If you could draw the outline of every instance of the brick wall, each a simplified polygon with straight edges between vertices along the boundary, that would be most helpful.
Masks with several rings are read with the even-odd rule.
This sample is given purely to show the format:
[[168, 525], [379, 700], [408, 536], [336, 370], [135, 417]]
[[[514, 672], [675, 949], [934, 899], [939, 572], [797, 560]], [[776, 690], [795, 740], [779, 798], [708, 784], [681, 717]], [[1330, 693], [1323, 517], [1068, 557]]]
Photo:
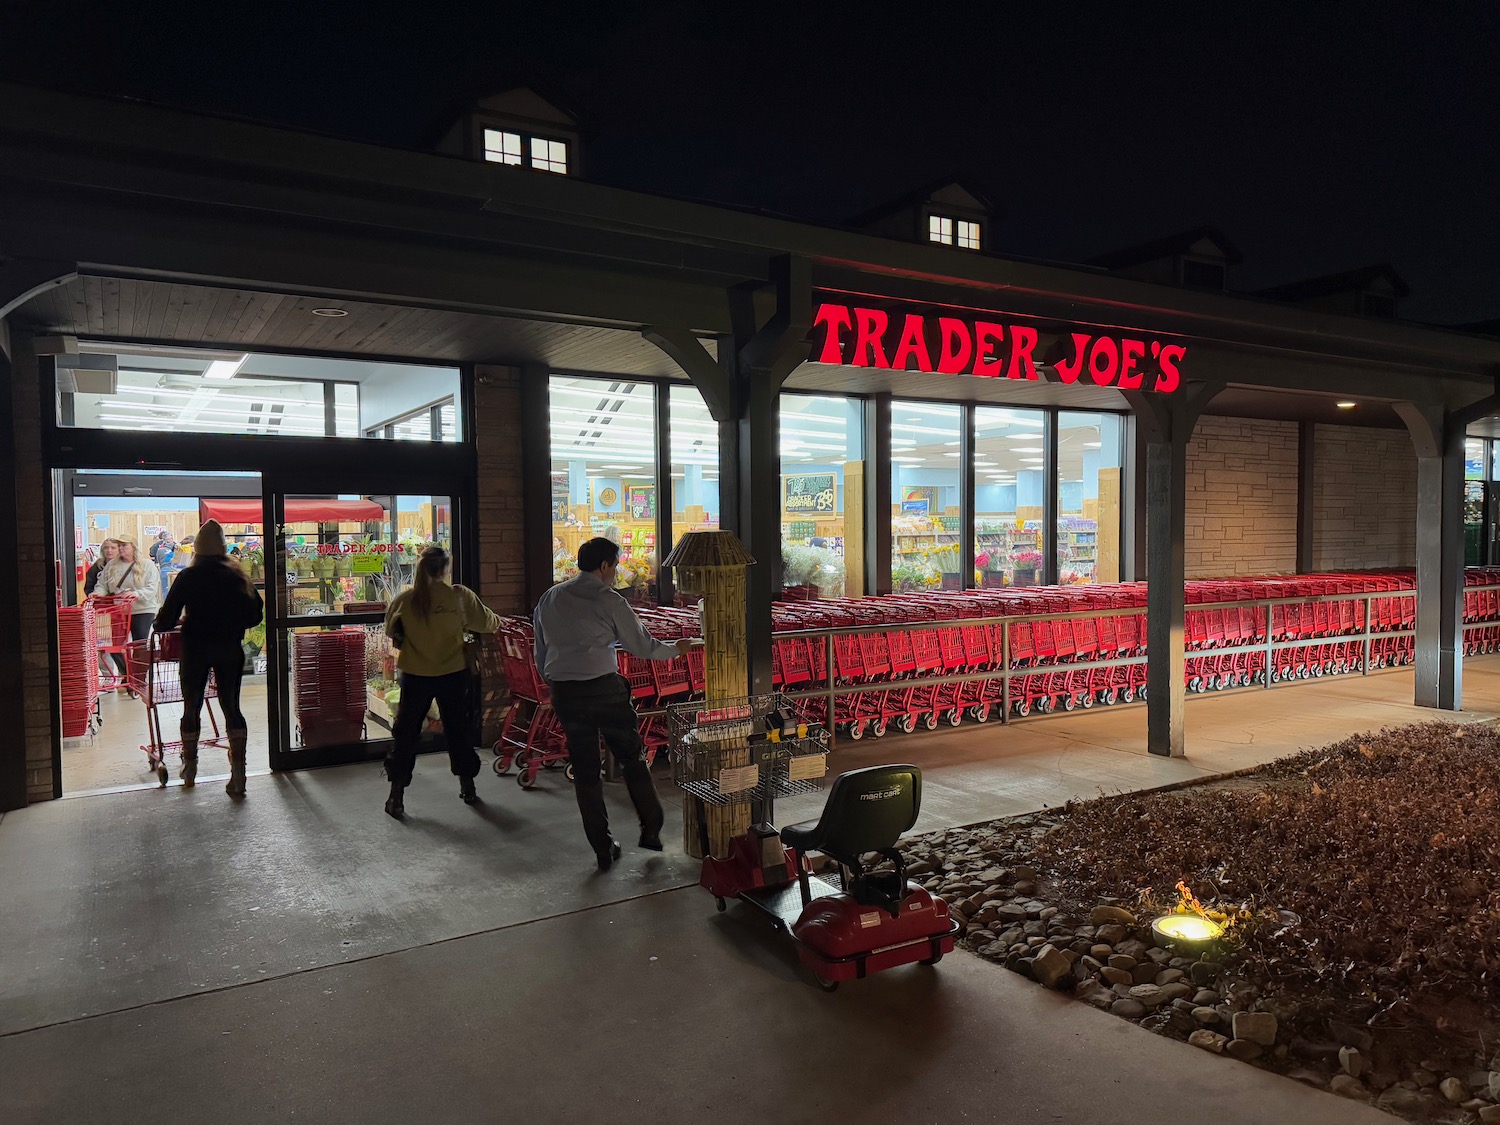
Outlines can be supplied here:
[[1325, 570], [1415, 565], [1417, 458], [1407, 431], [1321, 425], [1314, 432], [1313, 566]]
[[1201, 418], [1188, 445], [1186, 476], [1186, 576], [1196, 578], [1295, 571], [1298, 474], [1298, 429], [1296, 423], [1212, 417]]
[[17, 518], [14, 547], [18, 564], [21, 617], [21, 649], [25, 714], [22, 740], [25, 748], [27, 797], [31, 802], [53, 798], [52, 737], [59, 706], [51, 688], [50, 673], [53, 647], [47, 608], [55, 599], [55, 578], [51, 548], [46, 538], [45, 515], [50, 490], [42, 464], [39, 386], [36, 359], [27, 338], [16, 339], [11, 393], [15, 417]]
[[520, 416], [520, 372], [513, 367], [481, 366], [476, 368], [475, 413], [478, 477], [478, 539], [481, 597], [497, 614], [529, 613], [525, 595], [525, 555]]

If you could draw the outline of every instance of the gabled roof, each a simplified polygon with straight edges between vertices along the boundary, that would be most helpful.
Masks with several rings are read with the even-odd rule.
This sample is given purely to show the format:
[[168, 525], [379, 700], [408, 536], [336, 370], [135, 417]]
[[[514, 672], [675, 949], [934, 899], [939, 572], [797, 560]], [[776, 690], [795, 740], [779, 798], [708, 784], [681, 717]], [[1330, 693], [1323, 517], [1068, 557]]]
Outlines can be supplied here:
[[1409, 295], [1409, 288], [1390, 265], [1382, 263], [1339, 273], [1287, 283], [1258, 291], [1257, 296], [1286, 301], [1298, 301], [1331, 294], [1368, 291], [1379, 281], [1385, 281], [1394, 297], [1403, 298]]
[[555, 99], [529, 85], [522, 85], [494, 92], [493, 87], [470, 87], [454, 94], [434, 120], [428, 132], [428, 144], [436, 144], [459, 120], [472, 113], [489, 114], [584, 132], [576, 115], [564, 107]]
[[985, 193], [957, 177], [949, 176], [924, 185], [845, 221], [845, 226], [858, 228], [928, 203], [947, 189], [956, 189], [973, 202], [965, 205], [984, 211], [993, 219], [994, 209]]
[[1104, 254], [1089, 260], [1086, 264], [1114, 270], [1190, 253], [1202, 242], [1209, 241], [1225, 260], [1226, 265], [1238, 265], [1242, 260], [1242, 253], [1215, 227], [1205, 225], [1134, 246]]

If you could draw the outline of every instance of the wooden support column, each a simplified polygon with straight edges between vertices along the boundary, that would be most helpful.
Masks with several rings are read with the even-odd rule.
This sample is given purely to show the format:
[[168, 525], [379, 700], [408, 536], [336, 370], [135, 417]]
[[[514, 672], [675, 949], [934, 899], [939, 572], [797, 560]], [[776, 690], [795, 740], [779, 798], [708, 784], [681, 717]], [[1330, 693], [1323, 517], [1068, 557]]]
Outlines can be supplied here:
[[1315, 423], [1303, 422], [1299, 424], [1298, 443], [1298, 468], [1296, 564], [1298, 574], [1313, 573], [1316, 569], [1314, 543], [1314, 521], [1316, 485], [1315, 446]]
[[1171, 398], [1140, 392], [1128, 393], [1144, 445], [1148, 658], [1148, 752], [1173, 757], [1185, 756], [1185, 551], [1186, 453], [1192, 430], [1201, 412], [1222, 384], [1190, 383], [1180, 395]]
[[[20, 641], [21, 629], [19, 554], [13, 550], [0, 553], [0, 635], [9, 639], [0, 647], [0, 720], [9, 732], [25, 732], [23, 657]], [[13, 367], [8, 353], [0, 353], [0, 477], [7, 485], [0, 488], [0, 525], [11, 542], [15, 542], [18, 511], [16, 489], [16, 419], [13, 400]], [[6, 740], [6, 748], [0, 751], [0, 812], [24, 807], [27, 802], [27, 748], [25, 737], [11, 737]]]

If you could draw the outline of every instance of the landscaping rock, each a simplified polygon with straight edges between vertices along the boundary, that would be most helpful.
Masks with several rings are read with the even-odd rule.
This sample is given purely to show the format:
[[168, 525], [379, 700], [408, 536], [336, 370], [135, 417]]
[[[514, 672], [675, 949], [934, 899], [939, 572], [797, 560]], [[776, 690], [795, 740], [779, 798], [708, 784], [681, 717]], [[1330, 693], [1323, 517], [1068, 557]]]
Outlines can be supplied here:
[[1117, 953], [1134, 957], [1138, 960], [1144, 957], [1148, 948], [1146, 943], [1137, 939], [1130, 939], [1115, 943]]
[[1072, 964], [1064, 954], [1050, 944], [1044, 946], [1031, 961], [1031, 971], [1036, 980], [1046, 988], [1054, 988], [1071, 970]]
[[1340, 1048], [1338, 1055], [1341, 1069], [1346, 1073], [1356, 1078], [1363, 1078], [1369, 1068], [1368, 1060], [1364, 1054], [1357, 1049], [1348, 1046]]
[[1341, 1044], [1354, 1047], [1367, 1054], [1373, 1048], [1373, 1038], [1369, 1032], [1363, 1028], [1336, 1020], [1330, 1020], [1329, 1025], [1330, 1034]]
[[1135, 982], [1139, 984], [1154, 983], [1157, 970], [1156, 966], [1148, 961], [1137, 965], [1132, 971], [1132, 976]]
[[1169, 1000], [1186, 1000], [1193, 993], [1190, 985], [1180, 982], [1158, 985]]
[[1430, 1070], [1420, 1066], [1412, 1072], [1412, 1079], [1419, 1089], [1426, 1089], [1438, 1085], [1438, 1076]]
[[1146, 1009], [1139, 1001], [1129, 998], [1116, 999], [1110, 1008], [1110, 1012], [1118, 1016], [1129, 1019], [1136, 1019], [1145, 1015]]
[[1135, 958], [1124, 954], [1115, 953], [1107, 958], [1108, 964], [1115, 968], [1130, 971], [1136, 967], [1137, 962]]
[[1293, 1039], [1290, 1045], [1291, 1053], [1300, 1058], [1307, 1059], [1331, 1059], [1337, 1056], [1339, 1049], [1339, 1044], [1330, 1040], [1309, 1040], [1299, 1037]]
[[1130, 989], [1130, 997], [1148, 1008], [1154, 1009], [1166, 1002], [1168, 998], [1162, 988], [1153, 984], [1137, 984]]
[[1278, 1026], [1276, 1017], [1269, 1013], [1235, 1012], [1232, 1023], [1235, 1039], [1247, 1039], [1263, 1046], [1272, 1046], [1275, 1042]]
[[1220, 997], [1218, 993], [1212, 990], [1205, 989], [1201, 989], [1194, 994], [1194, 1003], [1203, 1006], [1213, 1006], [1220, 1002]]
[[1021, 928], [1013, 927], [1006, 930], [1000, 934], [998, 940], [1008, 946], [1012, 946], [1023, 940], [1024, 935]]
[[1218, 1023], [1220, 1019], [1219, 1013], [1211, 1007], [1194, 1007], [1191, 1014], [1197, 1023], [1207, 1025]]
[[1500, 1070], [1491, 1070], [1488, 1074], [1487, 1088], [1490, 1099], [1496, 1101], [1500, 1101]]
[[1027, 912], [1024, 907], [1017, 904], [1009, 903], [998, 908], [997, 914], [1000, 919], [1008, 923], [1021, 923], [1027, 920]]
[[1330, 1091], [1339, 1096], [1355, 1100], [1367, 1101], [1369, 1097], [1369, 1092], [1359, 1080], [1345, 1073], [1341, 1073], [1334, 1076], [1329, 1085]]
[[1170, 968], [1161, 971], [1157, 975], [1154, 982], [1159, 985], [1166, 985], [1176, 983], [1182, 981], [1185, 975], [1181, 969]]
[[1038, 873], [1034, 868], [1026, 865], [1022, 865], [1014, 868], [1014, 875], [1016, 879], [1035, 881], [1038, 877]]
[[1125, 926], [1115, 923], [1099, 926], [1094, 935], [1097, 941], [1117, 947], [1115, 952], [1121, 952], [1118, 945], [1127, 939], [1128, 931]]
[[1111, 990], [1100, 985], [1096, 982], [1086, 982], [1075, 991], [1074, 998], [1095, 1007], [1108, 1010], [1118, 999]]
[[1146, 957], [1156, 964], [1158, 968], [1165, 966], [1172, 958], [1170, 952], [1159, 947], [1151, 947], [1146, 950]]
[[1224, 1053], [1242, 1061], [1252, 1061], [1260, 1057], [1264, 1052], [1264, 1048], [1258, 1043], [1245, 1039], [1234, 1038], [1225, 1045]]
[[1462, 1081], [1454, 1076], [1441, 1080], [1438, 1088], [1440, 1093], [1450, 1104], [1459, 1105], [1468, 1099], [1469, 1095], [1468, 1089]]
[[1297, 1067], [1287, 1072], [1287, 1077], [1321, 1088], [1324, 1086], [1326, 1080], [1323, 1074], [1305, 1067]]
[[1036, 887], [1034, 882], [1027, 880], [1016, 881], [1013, 889], [1016, 894], [1023, 895], [1031, 895], [1035, 893]]
[[1105, 966], [1099, 972], [1100, 977], [1112, 985], [1130, 985], [1134, 983], [1130, 973], [1113, 967]]
[[1102, 962], [1110, 962], [1114, 954], [1113, 947], [1105, 943], [1097, 943], [1090, 946], [1089, 953]]
[[1095, 907], [1091, 912], [1089, 920], [1091, 925], [1100, 926], [1108, 924], [1118, 924], [1128, 927], [1133, 927], [1136, 923], [1135, 916], [1129, 911], [1116, 906], [1101, 905]]
[[1189, 970], [1193, 981], [1201, 986], [1207, 986], [1217, 979], [1219, 972], [1219, 967], [1216, 963], [1200, 961], [1194, 963]]
[[1487, 1105], [1478, 1109], [1478, 1118], [1481, 1125], [1500, 1125], [1500, 1105]]
[[1217, 1054], [1222, 1054], [1229, 1040], [1223, 1035], [1205, 1029], [1201, 1029], [1191, 1033], [1187, 1040], [1189, 1044]]

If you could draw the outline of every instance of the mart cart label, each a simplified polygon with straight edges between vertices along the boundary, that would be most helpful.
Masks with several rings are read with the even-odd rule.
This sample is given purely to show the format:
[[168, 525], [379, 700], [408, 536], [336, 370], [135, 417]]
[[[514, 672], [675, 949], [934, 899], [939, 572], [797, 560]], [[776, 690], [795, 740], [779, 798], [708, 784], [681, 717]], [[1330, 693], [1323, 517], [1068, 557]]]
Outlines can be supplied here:
[[860, 915], [860, 922], [861, 928], [869, 928], [879, 926], [881, 918], [879, 912], [867, 912]]
[[825, 777], [827, 772], [827, 754], [809, 754], [793, 757], [789, 763], [789, 780], [804, 780]]
[[739, 767], [727, 768], [720, 771], [718, 776], [719, 792], [725, 794], [746, 791], [754, 788], [758, 780], [758, 767], [753, 765]]

